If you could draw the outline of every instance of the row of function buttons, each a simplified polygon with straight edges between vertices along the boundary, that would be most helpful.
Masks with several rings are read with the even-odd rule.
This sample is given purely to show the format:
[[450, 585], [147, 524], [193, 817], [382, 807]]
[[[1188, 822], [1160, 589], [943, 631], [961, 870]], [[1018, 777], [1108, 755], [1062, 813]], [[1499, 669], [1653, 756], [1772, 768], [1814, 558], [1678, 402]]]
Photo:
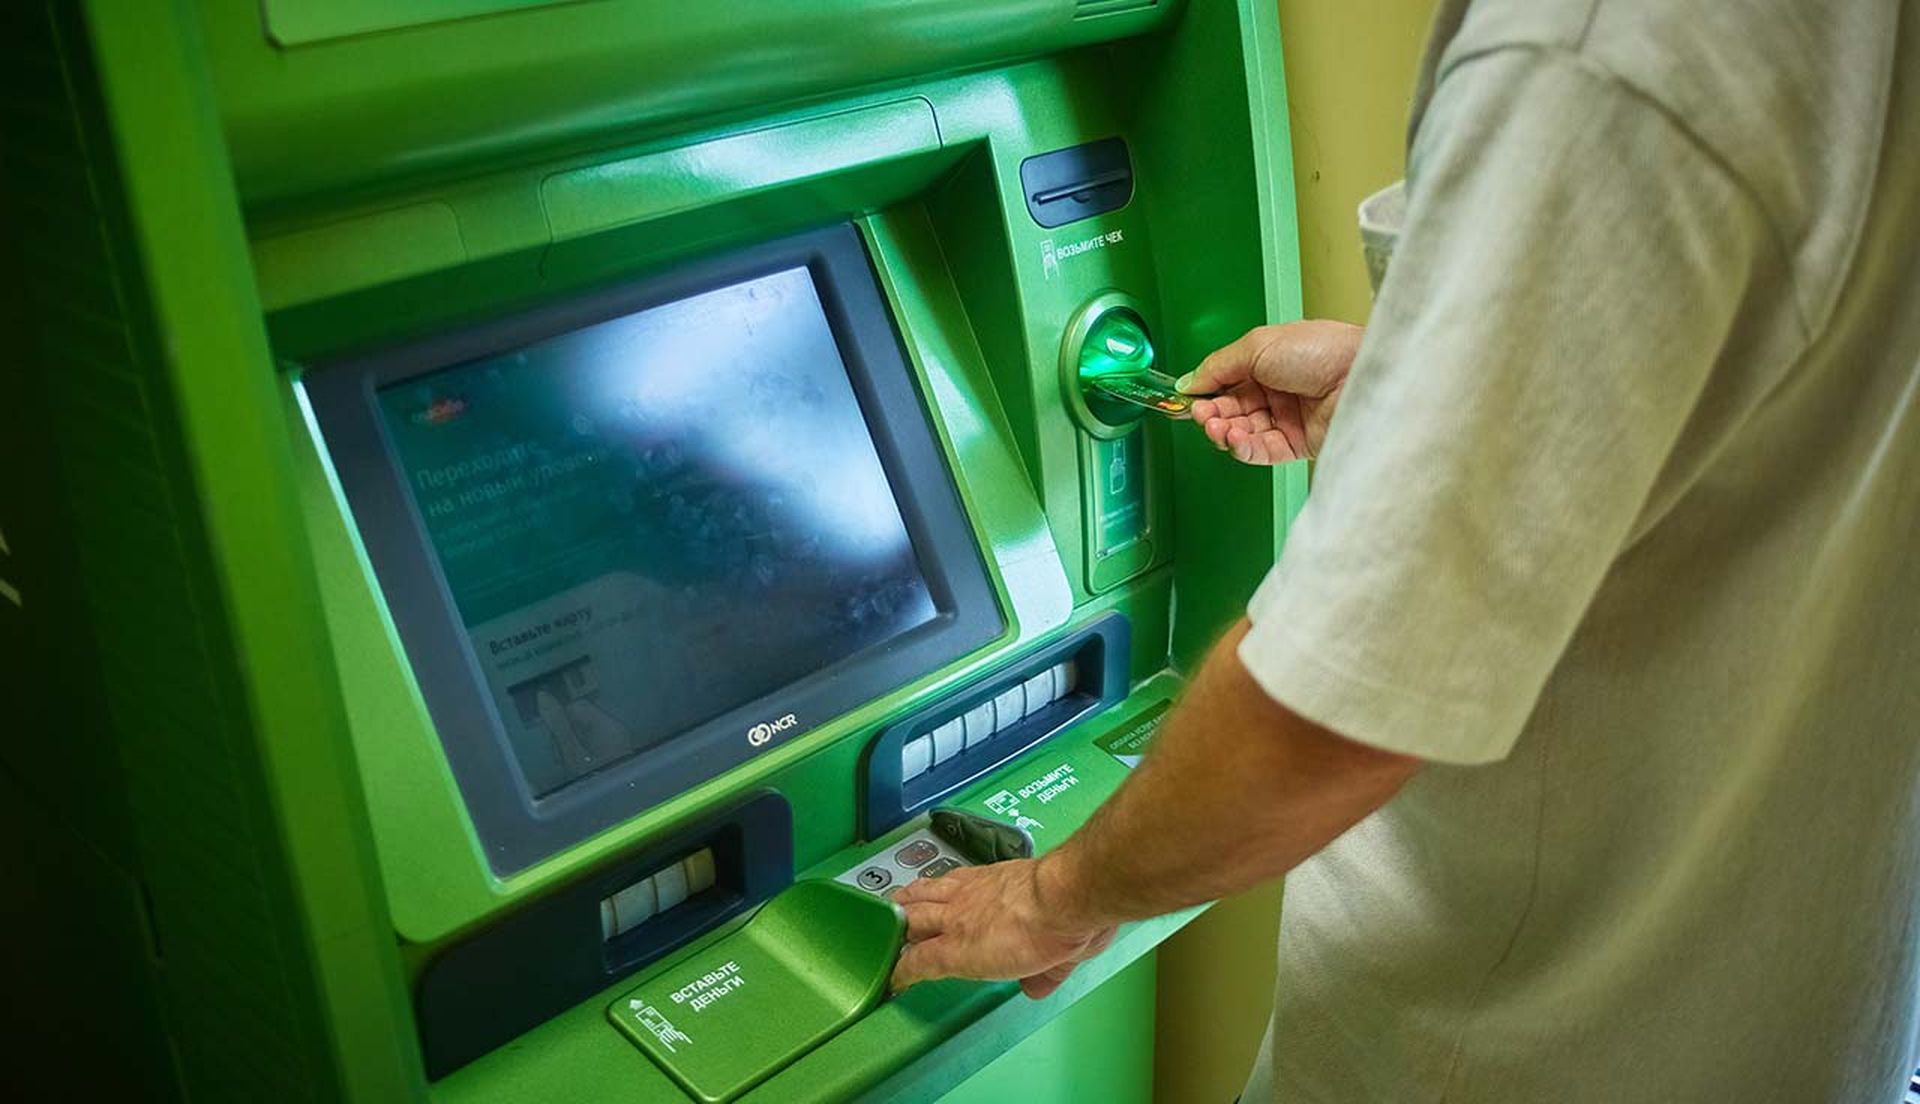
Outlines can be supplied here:
[[901, 750], [902, 781], [910, 780], [951, 759], [965, 749], [974, 748], [998, 732], [1006, 729], [1071, 693], [1076, 685], [1075, 665], [1069, 660], [1045, 670], [1009, 688], [993, 698], [905, 743]]
[[611, 939], [633, 929], [641, 923], [680, 904], [687, 899], [713, 886], [716, 876], [713, 852], [708, 848], [704, 848], [630, 885], [602, 900], [600, 907], [604, 939]]

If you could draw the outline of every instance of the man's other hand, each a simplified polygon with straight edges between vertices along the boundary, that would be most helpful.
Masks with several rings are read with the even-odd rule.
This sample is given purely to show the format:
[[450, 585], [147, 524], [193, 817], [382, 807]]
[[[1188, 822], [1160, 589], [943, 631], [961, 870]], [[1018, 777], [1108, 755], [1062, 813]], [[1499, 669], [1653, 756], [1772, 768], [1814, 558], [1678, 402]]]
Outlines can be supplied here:
[[1336, 321], [1316, 320], [1258, 327], [1205, 358], [1198, 368], [1178, 381], [1183, 393], [1211, 396], [1195, 400], [1191, 416], [1213, 443], [1245, 463], [1269, 465], [1317, 455], [1364, 332], [1362, 327]]
[[1098, 954], [1113, 938], [1115, 928], [1077, 921], [1067, 903], [1057, 855], [1037, 860], [1012, 860], [979, 867], [957, 869], [939, 878], [920, 878], [900, 890], [893, 899], [906, 910], [908, 942], [892, 974], [892, 988], [897, 992], [921, 981], [955, 976], [980, 980], [1019, 979], [1025, 994], [1037, 1000], [1056, 990], [1078, 964]]

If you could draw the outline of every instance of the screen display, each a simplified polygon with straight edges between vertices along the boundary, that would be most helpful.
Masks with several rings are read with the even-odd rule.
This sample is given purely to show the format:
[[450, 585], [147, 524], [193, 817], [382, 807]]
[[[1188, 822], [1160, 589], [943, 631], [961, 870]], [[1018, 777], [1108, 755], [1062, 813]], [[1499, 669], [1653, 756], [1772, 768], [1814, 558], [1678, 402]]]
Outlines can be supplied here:
[[543, 795], [940, 616], [808, 268], [795, 267], [592, 325], [509, 352], [378, 387], [377, 410], [496, 713], [531, 795]]

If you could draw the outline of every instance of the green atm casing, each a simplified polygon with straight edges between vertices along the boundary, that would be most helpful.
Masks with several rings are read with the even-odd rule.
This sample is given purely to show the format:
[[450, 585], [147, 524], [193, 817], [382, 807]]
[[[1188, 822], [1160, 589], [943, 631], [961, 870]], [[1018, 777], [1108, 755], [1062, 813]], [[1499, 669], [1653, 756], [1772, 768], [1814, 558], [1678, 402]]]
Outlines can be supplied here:
[[[607, 1017], [640, 1046], [691, 1095], [706, 1104], [731, 1100], [833, 1035], [880, 1002], [905, 933], [905, 917], [889, 900], [829, 880], [800, 881], [771, 901], [726, 938], [661, 967], [643, 985], [614, 999]], [[667, 1016], [679, 1017], [684, 1030]]]
[[[1018, 0], [684, 5], [645, 0], [169, 0], [141, 5], [43, 0], [0, 13], [8, 319], [19, 353], [0, 411], [0, 657], [11, 718], [0, 768], [8, 921], [26, 961], [9, 1029], [32, 1081], [160, 1099], [685, 1100], [686, 1087], [607, 1018], [615, 1000], [741, 932], [795, 879], [839, 877], [915, 829], [863, 826], [877, 735], [1014, 673], [1106, 616], [1125, 619], [1127, 645], [1107, 659], [1120, 687], [958, 783], [940, 800], [1034, 822], [1037, 846], [1054, 847], [1122, 779], [1183, 670], [1234, 617], [1278, 550], [1305, 474], [1239, 468], [1181, 427], [1157, 421], [1098, 437], [1075, 420], [1059, 369], [1073, 316], [1103, 294], [1126, 295], [1174, 370], [1257, 324], [1298, 316], [1298, 273], [1276, 11], [1262, 0]], [[917, 403], [1000, 628], [661, 795], [493, 863], [448, 747], [467, 735], [437, 724], [314, 401], [307, 374], [835, 226], [857, 238]], [[1113, 1069], [1135, 1070], [1151, 1014], [1151, 951], [1185, 916], [1136, 924], [1051, 999], [1029, 1002], [1007, 984], [940, 982], [883, 1002], [791, 1054], [742, 1092], [748, 1100], [964, 1099], [1077, 1015], [1112, 1025]], [[496, 1043], [444, 1066], [424, 1057], [434, 972], [549, 909], [602, 907], [597, 886], [686, 874], [676, 840], [710, 850], [713, 884], [691, 893], [672, 940], [569, 926], [584, 988]], [[1021, 180], [1028, 158], [1115, 139], [1125, 144], [1125, 195], [1111, 144], [1042, 190], [1095, 212], [1043, 226]], [[750, 844], [726, 813], [762, 793], [792, 810], [783, 846]], [[527, 975], [551, 979], [552, 942], [531, 937], [514, 954]], [[456, 990], [488, 1008], [526, 1005], [526, 985]]]

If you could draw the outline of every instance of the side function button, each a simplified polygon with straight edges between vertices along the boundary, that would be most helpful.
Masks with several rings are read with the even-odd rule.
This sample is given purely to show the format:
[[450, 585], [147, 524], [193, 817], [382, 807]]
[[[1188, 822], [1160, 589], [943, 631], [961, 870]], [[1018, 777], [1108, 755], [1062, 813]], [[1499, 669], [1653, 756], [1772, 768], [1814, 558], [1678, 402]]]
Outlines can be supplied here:
[[1054, 683], [1053, 672], [1050, 668], [1027, 679], [1023, 685], [1025, 708], [1025, 715], [1031, 716], [1046, 708], [1054, 699]]
[[689, 887], [684, 867], [680, 863], [660, 870], [653, 878], [658, 899], [657, 911], [663, 912], [679, 904], [687, 898]]
[[998, 694], [993, 703], [996, 715], [996, 729], [1003, 731], [1020, 722], [1024, 717], [1026, 708], [1023, 688], [1018, 684]]
[[947, 762], [960, 752], [964, 744], [963, 718], [955, 718], [940, 725], [931, 732], [933, 761], [935, 765]]
[[932, 765], [932, 741], [930, 736], [920, 736], [903, 744], [901, 754], [901, 775], [903, 780], [910, 780], [926, 773]]
[[1057, 665], [1053, 670], [1054, 676], [1054, 694], [1056, 699], [1064, 697], [1070, 694], [1075, 690], [1077, 683], [1077, 671], [1075, 663], [1070, 660]]
[[700, 893], [712, 887], [716, 880], [715, 860], [711, 849], [704, 848], [685, 859], [684, 866], [686, 877], [688, 894], [692, 895]]
[[964, 715], [963, 724], [965, 747], [971, 749], [982, 743], [992, 735], [996, 726], [994, 702], [990, 700], [975, 707]]
[[610, 939], [631, 929], [652, 916], [657, 910], [653, 878], [646, 878], [630, 885], [603, 901], [603, 937]]

